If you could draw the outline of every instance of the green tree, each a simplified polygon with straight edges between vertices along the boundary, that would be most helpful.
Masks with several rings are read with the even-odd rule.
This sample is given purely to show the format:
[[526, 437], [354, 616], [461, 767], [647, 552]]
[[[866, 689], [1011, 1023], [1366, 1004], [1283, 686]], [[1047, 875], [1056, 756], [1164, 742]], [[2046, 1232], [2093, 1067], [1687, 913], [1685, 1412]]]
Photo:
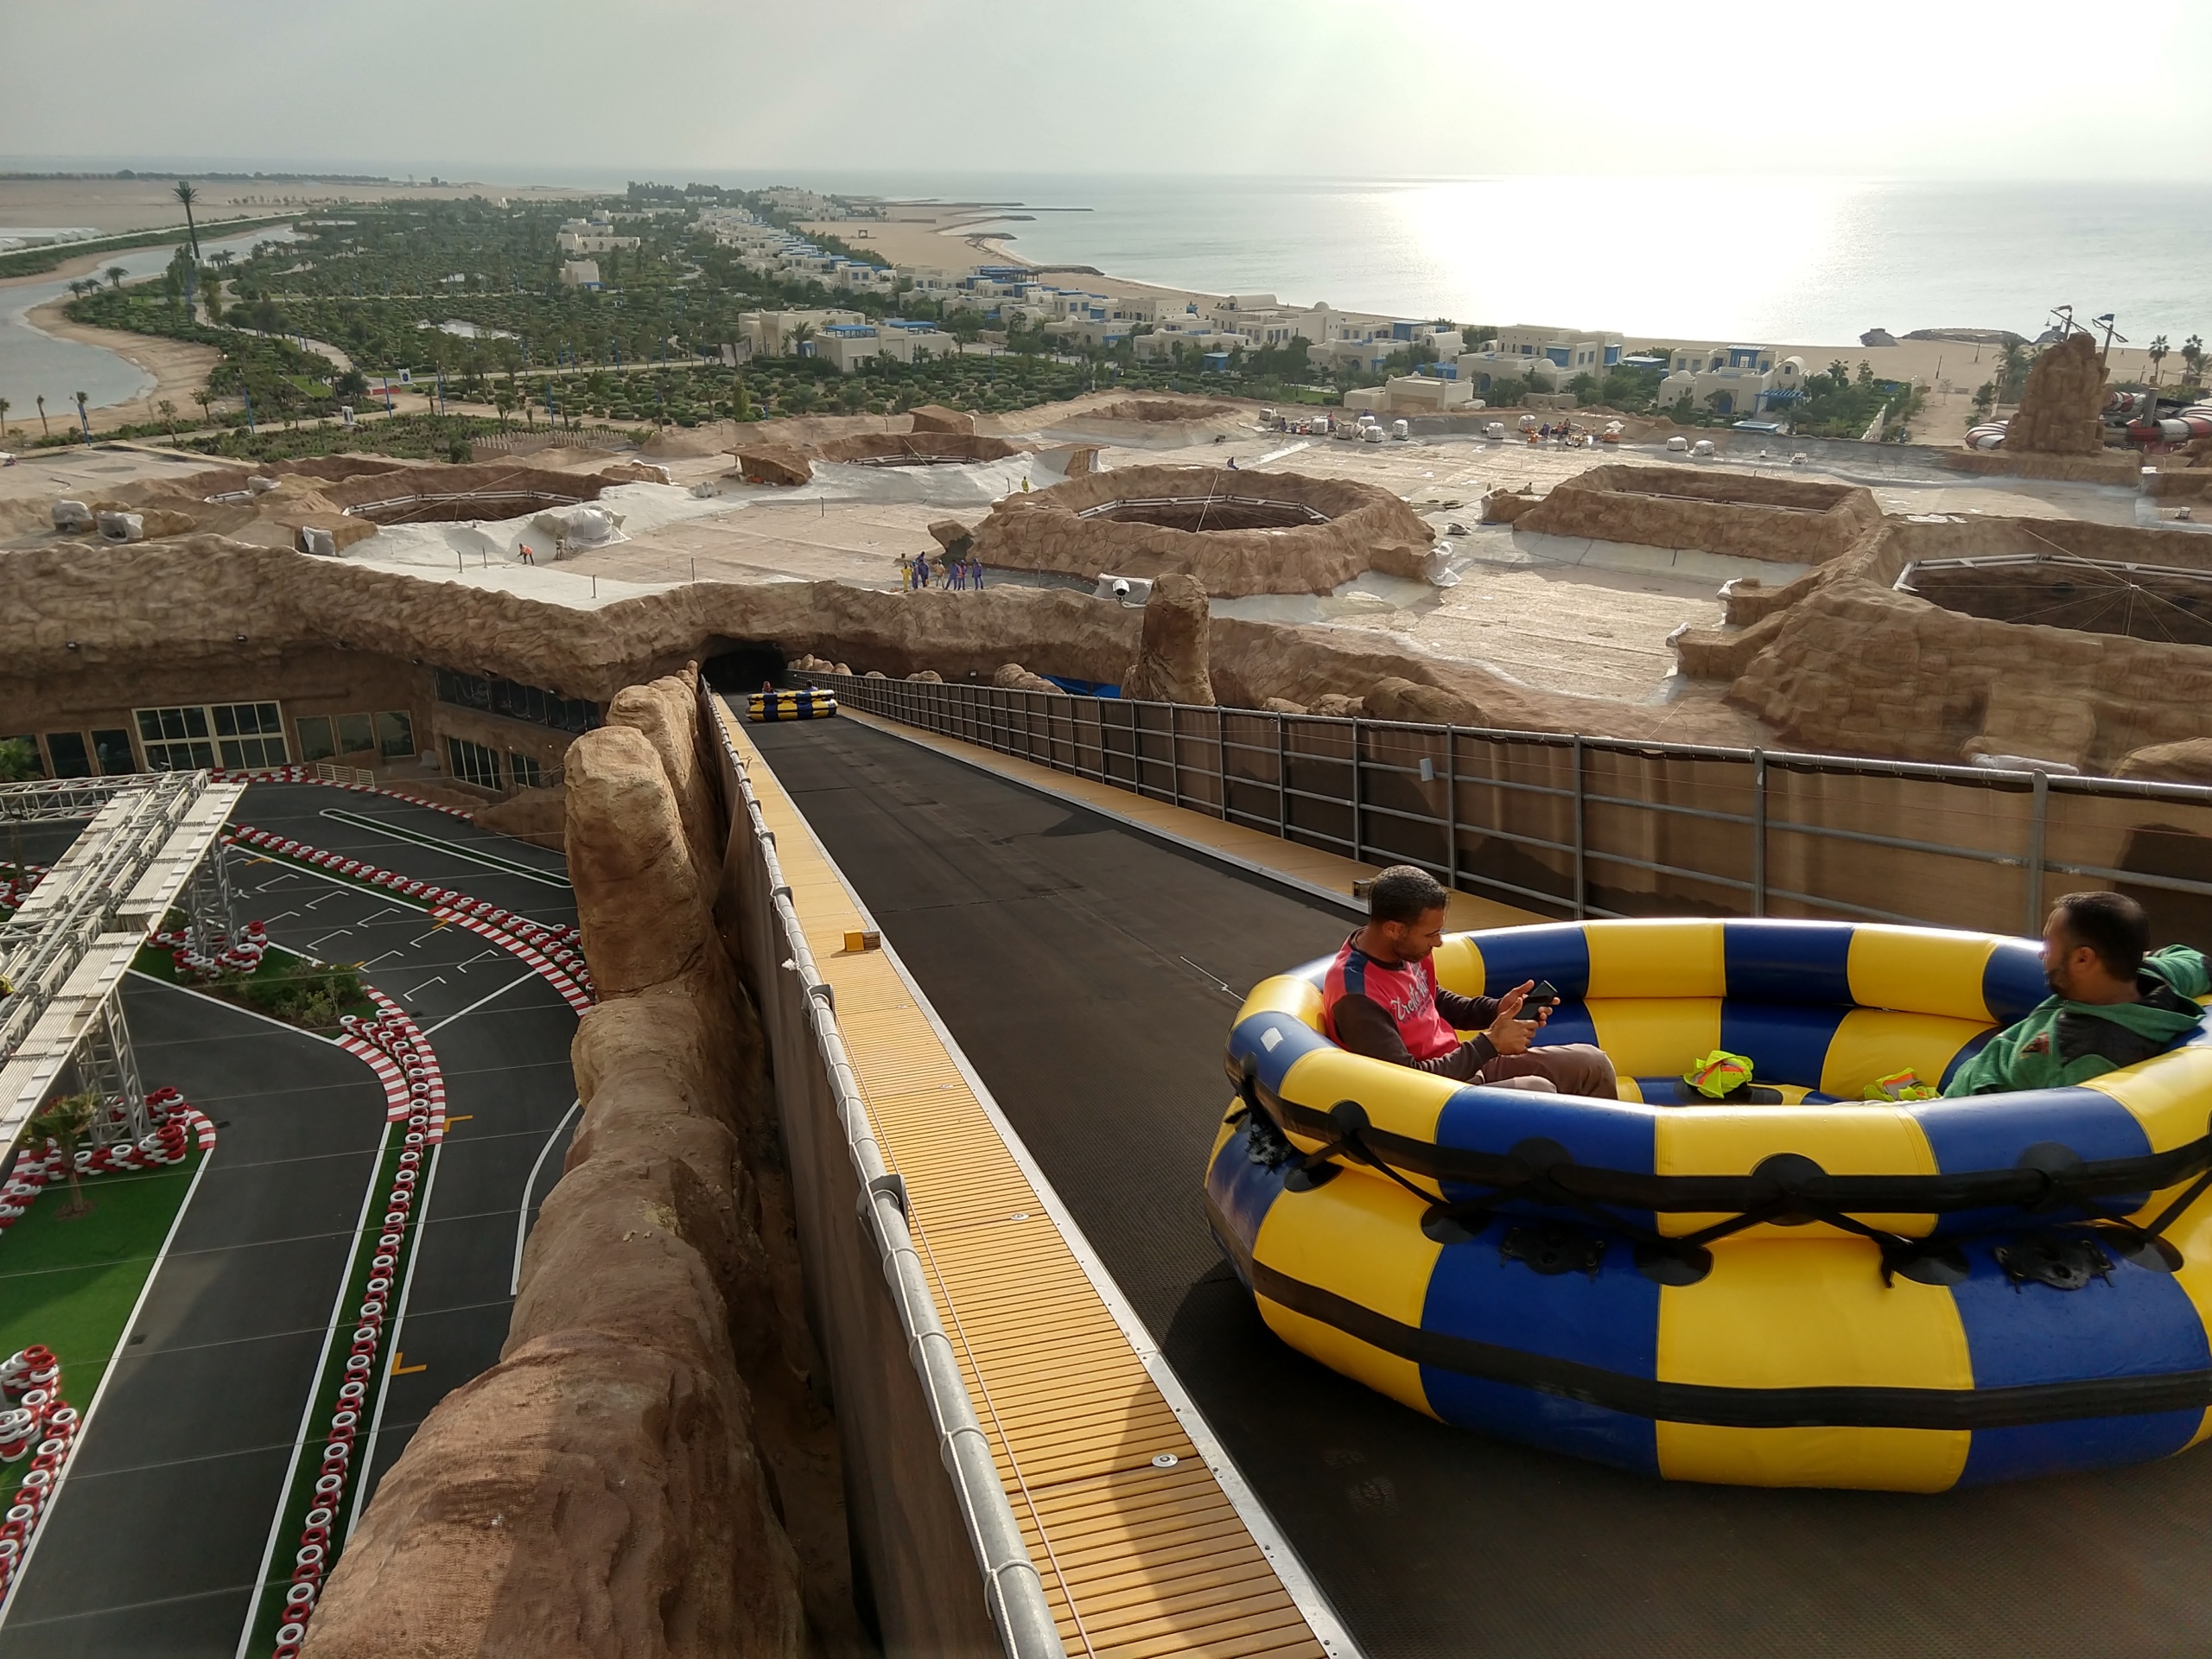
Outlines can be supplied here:
[[2188, 384], [2194, 385], [2201, 384], [2206, 354], [2200, 335], [2192, 334], [2183, 343], [2180, 352], [2186, 365]]
[[105, 273], [112, 289], [119, 289], [122, 282], [128, 274], [127, 269], [120, 265], [114, 265], [108, 268]]
[[1994, 381], [1983, 383], [1973, 395], [1973, 407], [1977, 416], [1986, 420], [1990, 415], [1997, 399], [1997, 390]]
[[60, 1147], [72, 1200], [59, 1212], [60, 1218], [70, 1219], [86, 1214], [92, 1206], [84, 1198], [74, 1158], [79, 1142], [89, 1135], [104, 1099], [96, 1092], [87, 1091], [58, 1096], [41, 1108], [26, 1123], [22, 1145], [35, 1149], [50, 1140]]
[[5, 418], [8, 411], [12, 406], [9, 400], [4, 397], [0, 397], [0, 433], [5, 433]]
[[200, 251], [193, 209], [197, 199], [197, 190], [188, 181], [179, 180], [175, 185], [173, 194], [182, 206], [187, 215], [188, 238], [194, 263], [200, 259]]
[[2163, 360], [2171, 353], [2168, 337], [2163, 333], [2154, 336], [2147, 349], [2146, 355], [2153, 370], [2152, 384], [2155, 389], [2161, 375]]
[[35, 747], [29, 739], [16, 738], [0, 742], [0, 783], [27, 781], [42, 777], [43, 773]]
[[176, 407], [173, 400], [162, 399], [157, 403], [156, 409], [171, 436], [175, 435]]

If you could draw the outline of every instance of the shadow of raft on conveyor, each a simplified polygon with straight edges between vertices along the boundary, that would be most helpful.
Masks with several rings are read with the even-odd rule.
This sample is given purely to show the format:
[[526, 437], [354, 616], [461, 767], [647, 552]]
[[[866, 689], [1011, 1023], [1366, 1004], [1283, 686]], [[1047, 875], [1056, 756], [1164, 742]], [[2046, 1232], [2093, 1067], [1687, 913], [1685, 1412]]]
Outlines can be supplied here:
[[1930, 1497], [1664, 1484], [1441, 1426], [1311, 1362], [1274, 1338], [1215, 1249], [1204, 1220], [1200, 1179], [1213, 1128], [1229, 1098], [1220, 1055], [1238, 997], [1259, 979], [1333, 948], [1351, 924], [1337, 908], [1153, 842], [1103, 817], [1019, 787], [890, 735], [843, 721], [748, 729], [877, 919], [1258, 1492], [1370, 1656], [1494, 1655], [1520, 1659], [1757, 1659], [1792, 1652], [1860, 1659], [2170, 1655], [2205, 1650], [2212, 1633], [2212, 1450], [2127, 1469]]

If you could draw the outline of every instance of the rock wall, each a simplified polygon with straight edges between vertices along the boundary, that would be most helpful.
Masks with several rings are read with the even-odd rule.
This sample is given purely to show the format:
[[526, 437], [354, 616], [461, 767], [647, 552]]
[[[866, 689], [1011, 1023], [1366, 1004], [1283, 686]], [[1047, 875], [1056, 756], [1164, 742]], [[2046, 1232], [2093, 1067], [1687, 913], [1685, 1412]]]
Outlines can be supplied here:
[[[2212, 646], [2147, 639], [1955, 611], [1895, 585], [1915, 562], [1995, 556], [2084, 559], [2212, 573], [2212, 543], [2188, 532], [2068, 520], [1946, 517], [1929, 523], [1891, 518], [1842, 557], [1782, 588], [1732, 583], [1726, 594], [1726, 628], [1680, 630], [1673, 639], [1681, 671], [1691, 677], [1732, 681], [1728, 699], [1797, 747], [1949, 763], [1981, 755], [2024, 755], [2107, 772], [2126, 760], [2142, 777], [2171, 756], [2177, 781], [2188, 779], [2183, 745], [2212, 734]], [[1996, 594], [1985, 607], [2017, 609], [2030, 602]], [[2050, 576], [2049, 568], [2021, 573], [2023, 583]], [[1928, 593], [1942, 592], [1931, 572]]]
[[2071, 334], [2038, 354], [2029, 372], [2018, 410], [2007, 423], [2003, 448], [2009, 452], [2092, 457], [2102, 455], [2103, 447], [2101, 415], [2106, 396], [2106, 372], [2094, 339], [2084, 332]]
[[1737, 472], [1613, 464], [1594, 467], [1558, 483], [1541, 502], [1515, 516], [1518, 524], [1543, 533], [1671, 548], [1694, 548], [1713, 553], [1788, 563], [1820, 564], [1840, 556], [1859, 539], [1880, 527], [1883, 516], [1870, 490]]
[[[1209, 595], [1222, 597], [1264, 593], [1326, 593], [1369, 569], [1417, 579], [1434, 535], [1424, 521], [1390, 492], [1347, 480], [1311, 478], [1284, 473], [1240, 474], [1204, 467], [1136, 467], [1077, 477], [1046, 491], [1007, 495], [975, 531], [976, 551], [988, 568], [1054, 573], [1089, 580], [1104, 573], [1153, 577], [1172, 573], [1194, 576]], [[1328, 516], [1327, 522], [1281, 529], [1183, 530], [1154, 524], [1077, 516], [1085, 511], [1117, 501], [1255, 496], [1303, 505]]]
[[1208, 671], [1210, 650], [1209, 609], [1205, 593], [1194, 577], [1170, 573], [1155, 581], [1143, 610], [1140, 652], [1122, 677], [1122, 695], [1128, 698], [1195, 704], [1212, 704], [1216, 699]]
[[785, 1656], [857, 1648], [833, 1428], [804, 1380], [818, 1364], [807, 1332], [789, 1199], [778, 1162], [761, 1036], [713, 922], [722, 824], [700, 756], [694, 680], [685, 676], [624, 691], [603, 727], [573, 745], [568, 766], [566, 842], [588, 955], [604, 1000], [581, 1021], [572, 1053], [583, 1112], [564, 1170], [531, 1236], [509, 1338], [497, 1366], [441, 1401], [382, 1484], [326, 1589], [307, 1650], [320, 1659], [404, 1655]]

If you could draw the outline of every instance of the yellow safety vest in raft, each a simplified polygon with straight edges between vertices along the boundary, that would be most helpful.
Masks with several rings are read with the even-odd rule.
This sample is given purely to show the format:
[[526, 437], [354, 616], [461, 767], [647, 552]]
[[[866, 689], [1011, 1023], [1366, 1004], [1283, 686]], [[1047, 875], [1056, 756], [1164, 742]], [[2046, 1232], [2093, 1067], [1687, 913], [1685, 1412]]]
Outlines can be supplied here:
[[[1563, 997], [1541, 1040], [1600, 1043], [1623, 1075], [1620, 1101], [1470, 1086], [1342, 1052], [1320, 1033], [1322, 961], [1257, 986], [1232, 1027], [1226, 1065], [1240, 1096], [1217, 1135], [1205, 1183], [1211, 1224], [1273, 1330], [1311, 1357], [1442, 1421], [1672, 1479], [1927, 1491], [2165, 1457], [2202, 1437], [2212, 1398], [2212, 1033], [2082, 1086], [1950, 1099], [1862, 1100], [1867, 1085], [1905, 1068], [1936, 1082], [2048, 995], [2035, 942], [1926, 929], [1789, 921], [1664, 921], [1551, 925], [1450, 937], [1435, 957], [1440, 981], [1466, 995], [1549, 979]], [[1716, 1049], [1747, 1056], [1783, 1103], [1737, 1105], [1681, 1101], [1684, 1065]]]

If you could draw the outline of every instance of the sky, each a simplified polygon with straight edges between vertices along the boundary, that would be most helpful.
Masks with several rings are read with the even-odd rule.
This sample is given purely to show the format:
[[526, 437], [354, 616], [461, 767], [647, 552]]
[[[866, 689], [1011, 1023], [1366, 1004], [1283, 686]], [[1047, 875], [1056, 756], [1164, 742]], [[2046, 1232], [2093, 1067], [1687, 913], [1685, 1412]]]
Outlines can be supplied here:
[[1722, 173], [1873, 178], [2212, 180], [2212, 0], [2149, 0], [2106, 8], [2027, 0], [104, 0], [91, 7], [0, 0], [0, 168], [22, 171], [175, 166], [418, 174], [513, 184], [789, 172], [1281, 175], [1339, 178]]

